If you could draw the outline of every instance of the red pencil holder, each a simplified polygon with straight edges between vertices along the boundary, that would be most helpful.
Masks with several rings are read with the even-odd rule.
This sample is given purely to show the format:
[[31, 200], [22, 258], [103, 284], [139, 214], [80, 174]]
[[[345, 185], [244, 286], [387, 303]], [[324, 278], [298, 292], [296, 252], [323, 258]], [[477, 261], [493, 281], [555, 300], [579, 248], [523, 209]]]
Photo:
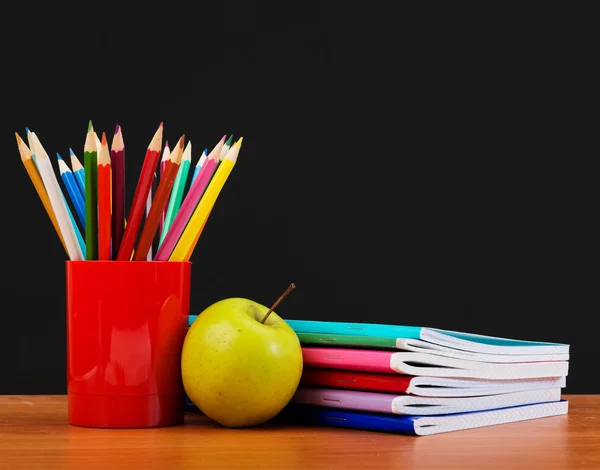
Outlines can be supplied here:
[[182, 424], [184, 419], [184, 392], [182, 383], [180, 359], [189, 313], [191, 262], [120, 261], [66, 261], [68, 417], [69, 423], [78, 426], [109, 428], [134, 428], [155, 427]]

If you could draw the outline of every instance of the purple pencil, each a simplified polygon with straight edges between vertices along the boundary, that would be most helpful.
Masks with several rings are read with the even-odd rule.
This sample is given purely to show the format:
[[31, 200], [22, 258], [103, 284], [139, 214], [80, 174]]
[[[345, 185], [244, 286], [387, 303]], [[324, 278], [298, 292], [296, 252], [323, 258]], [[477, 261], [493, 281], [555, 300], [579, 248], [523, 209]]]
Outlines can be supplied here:
[[[159, 244], [160, 232], [162, 228], [156, 231], [155, 237], [153, 239], [152, 246], [149, 251], [149, 255], [157, 252]], [[151, 189], [151, 194], [149, 194], [150, 201], [156, 194], [158, 188], [159, 182], [159, 176], [155, 171], [155, 173]], [[146, 215], [148, 215], [151, 206], [147, 207]], [[148, 260], [152, 260], [152, 256], [149, 256]], [[168, 145], [168, 141], [167, 143], [164, 145]], [[151, 200], [149, 204], [151, 205]], [[161, 221], [162, 223], [162, 218]]]
[[208, 156], [197, 177], [188, 192], [167, 233], [154, 258], [155, 261], [168, 261], [170, 255], [176, 245], [188, 222], [211, 179], [215, 171], [220, 160], [220, 153], [225, 141], [226, 134], [213, 149]]
[[120, 126], [117, 124], [112, 142], [111, 149], [112, 185], [112, 237], [111, 241], [112, 249], [112, 260], [116, 259], [123, 235], [125, 226], [125, 152], [124, 143]]

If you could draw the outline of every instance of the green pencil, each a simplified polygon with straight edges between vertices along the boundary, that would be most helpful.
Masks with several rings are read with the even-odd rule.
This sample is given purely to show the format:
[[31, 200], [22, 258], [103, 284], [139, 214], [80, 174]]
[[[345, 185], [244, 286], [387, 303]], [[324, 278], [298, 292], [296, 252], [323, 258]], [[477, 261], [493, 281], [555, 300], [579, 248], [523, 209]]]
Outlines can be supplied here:
[[233, 139], [233, 134], [231, 134], [224, 144], [221, 151], [219, 159], [220, 162], [224, 159], [228, 152], [231, 147]]
[[98, 257], [97, 242], [98, 237], [97, 228], [97, 159], [96, 136], [94, 132], [91, 120], [90, 119], [84, 147], [85, 190], [85, 198], [86, 226], [85, 230], [86, 246], [86, 260], [96, 260]]
[[188, 141], [183, 153], [180, 166], [172, 189], [164, 222], [159, 241], [159, 247], [163, 241], [178, 212], [181, 205], [191, 163], [191, 141]]

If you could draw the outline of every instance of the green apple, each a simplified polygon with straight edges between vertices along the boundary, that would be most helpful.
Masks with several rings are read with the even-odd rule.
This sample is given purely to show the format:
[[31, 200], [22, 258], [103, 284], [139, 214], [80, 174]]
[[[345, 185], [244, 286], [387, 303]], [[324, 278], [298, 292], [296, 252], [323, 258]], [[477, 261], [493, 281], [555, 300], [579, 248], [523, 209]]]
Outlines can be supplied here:
[[[243, 298], [229, 298], [215, 303], [206, 308], [191, 325], [184, 340], [181, 363], [184, 388], [188, 396], [204, 414], [226, 427], [244, 427], [262, 424], [275, 416], [289, 403], [299, 384], [303, 367], [302, 351], [298, 337], [291, 327], [271, 309], [251, 300]], [[261, 323], [268, 311], [268, 317]]]

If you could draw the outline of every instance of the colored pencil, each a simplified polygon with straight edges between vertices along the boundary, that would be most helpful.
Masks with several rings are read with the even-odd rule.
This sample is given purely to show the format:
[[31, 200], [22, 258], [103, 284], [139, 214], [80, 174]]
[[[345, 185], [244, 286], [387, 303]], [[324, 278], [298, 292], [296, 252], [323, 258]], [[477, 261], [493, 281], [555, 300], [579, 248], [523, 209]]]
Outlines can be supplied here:
[[232, 133], [224, 144], [222, 149], [220, 155], [219, 161], [222, 161], [225, 157], [229, 151], [231, 147], [233, 138], [233, 134]]
[[232, 147], [224, 159], [219, 166], [196, 208], [169, 258], [169, 261], [187, 261], [189, 258], [197, 242], [212, 208], [229, 175], [236, 163], [238, 154], [242, 143], [241, 137]]
[[121, 128], [117, 123], [111, 146], [112, 194], [112, 220], [111, 235], [112, 259], [116, 259], [123, 235], [125, 226], [125, 147]]
[[208, 153], [208, 149], [204, 149], [204, 150], [197, 163], [194, 169], [194, 171], [191, 180], [190, 186], [194, 183], [200, 170], [207, 159]]
[[[152, 257], [148, 260], [152, 260], [153, 255], [155, 254], [158, 249], [159, 244], [160, 232], [162, 230], [158, 229], [153, 239], [152, 246]], [[152, 194], [155, 195], [157, 191], [160, 179], [159, 173], [155, 173], [153, 181], [152, 190]], [[161, 216], [161, 224], [164, 220], [163, 218], [166, 210], [166, 208]]]
[[[72, 224], [76, 237], [84, 257], [85, 257], [86, 251], [85, 242], [82, 235], [74, 216], [61, 188], [60, 194], [65, 204], [70, 223]], [[36, 140], [39, 141], [35, 133], [28, 130], [27, 131], [33, 144]], [[35, 152], [32, 151], [32, 157], [34, 162], [36, 162]], [[49, 165], [52, 166], [52, 164]], [[39, 174], [39, 168], [38, 171]], [[59, 187], [60, 190], [60, 184]]]
[[82, 199], [85, 199], [85, 172], [83, 166], [71, 148], [69, 148], [70, 157], [71, 161], [71, 166], [73, 174], [76, 180], [82, 196]]
[[[188, 261], [192, 255], [195, 247], [210, 215], [214, 206], [218, 194], [218, 192], [213, 201], [209, 201], [205, 210], [204, 219], [196, 233], [192, 242], [189, 246], [186, 253], [182, 255], [184, 261]], [[226, 160], [232, 160], [234, 166], [237, 158], [243, 138], [240, 138], [233, 147], [226, 157]], [[219, 169], [222, 165], [222, 162], [217, 169], [213, 178], [218, 178]], [[225, 181], [233, 167], [228, 169], [225, 177]], [[225, 164], [229, 167], [229, 162]], [[211, 179], [211, 185], [213, 182]], [[175, 261], [174, 259], [169, 261]]]
[[85, 202], [73, 174], [71, 170], [61, 156], [57, 153], [58, 166], [61, 177], [68, 194], [79, 220], [81, 227], [86, 227], [85, 220]]
[[169, 159], [170, 153], [170, 148], [168, 142], [169, 141], [165, 141], [165, 145], [162, 156], [160, 164], [159, 178], [161, 178], [163, 173], [164, 173], [166, 163]]
[[188, 141], [183, 153], [180, 166], [174, 183], [168, 203], [168, 206], [163, 227], [162, 227], [159, 244], [163, 241], [181, 205], [185, 188], [187, 183], [187, 178], [191, 163], [191, 156], [192, 148], [191, 141]]
[[[145, 215], [144, 222], [147, 220], [152, 204], [153, 197], [156, 191], [158, 184], [158, 177], [155, 171], [154, 175], [152, 185], [147, 198], [145, 209]], [[154, 251], [155, 253], [154, 241], [157, 237], [154, 237], [153, 243], [148, 252], [146, 260], [151, 262]]]
[[32, 154], [32, 157], [35, 163], [35, 151], [32, 139], [32, 132], [26, 126], [26, 137], [28, 142], [28, 146]]
[[123, 261], [129, 261], [131, 256], [142, 219], [145, 204], [151, 187], [154, 174], [160, 154], [162, 143], [163, 123], [161, 122], [147, 149], [142, 169], [140, 174], [135, 192], [133, 202], [129, 214], [122, 241], [118, 251], [118, 255], [117, 259]]
[[27, 141], [28, 148], [29, 148], [31, 152], [33, 152], [32, 147], [33, 149], [33, 143], [31, 137], [31, 132], [29, 128], [27, 127], [25, 128]]
[[184, 141], [185, 136], [182, 136], [169, 158], [165, 166], [164, 172], [160, 179], [159, 185], [153, 199], [151, 208], [141, 233], [133, 258], [134, 261], [140, 261], [146, 259], [147, 254], [160, 223], [160, 217], [166, 205], [168, 197], [171, 191], [179, 169], [181, 164]]
[[[154, 183], [155, 181], [156, 185], [154, 188], [154, 194], [158, 186], [158, 182], [162, 176], [164, 172], [165, 166], [169, 158], [170, 154], [170, 149], [167, 141], [165, 141], [165, 146], [164, 148], [159, 170], [158, 177], [155, 175]], [[161, 216], [160, 223], [160, 232], [162, 232], [167, 209], [166, 206]]]
[[51, 203], [36, 165], [29, 148], [18, 134], [19, 133], [15, 133], [18, 148], [22, 162], [37, 193], [42, 203], [61, 242], [66, 253], [68, 254], [68, 250], [61, 232]]
[[177, 213], [169, 231], [166, 235], [157, 252], [153, 260], [160, 261], [168, 261], [171, 254], [204, 192], [217, 167], [221, 150], [224, 142], [224, 136], [212, 150], [206, 161], [202, 166], [197, 179], [191, 186], [182, 204], [180, 209]]
[[85, 259], [86, 254], [86, 250], [85, 241], [77, 224], [70, 208], [64, 196], [61, 191], [61, 195], [66, 206], [69, 219], [72, 225], [83, 256], [82, 260]]
[[97, 248], [98, 233], [97, 230], [97, 153], [98, 149], [97, 147], [96, 138], [91, 121], [89, 121], [87, 134], [84, 146], [85, 189], [86, 223], [85, 233], [86, 241], [86, 260], [96, 260], [98, 255]]
[[111, 260], [111, 234], [112, 230], [111, 203], [112, 196], [111, 191], [111, 164], [110, 153], [105, 133], [103, 131], [102, 135], [101, 146], [99, 151], [97, 160], [98, 166], [98, 196], [98, 260]]
[[68, 206], [58, 182], [50, 160], [45, 150], [36, 135], [32, 132], [31, 136], [36, 156], [36, 164], [56, 216], [60, 231], [63, 236], [67, 249], [68, 255], [71, 260], [83, 260], [84, 255], [75, 231], [77, 227], [73, 220], [69, 215]]

